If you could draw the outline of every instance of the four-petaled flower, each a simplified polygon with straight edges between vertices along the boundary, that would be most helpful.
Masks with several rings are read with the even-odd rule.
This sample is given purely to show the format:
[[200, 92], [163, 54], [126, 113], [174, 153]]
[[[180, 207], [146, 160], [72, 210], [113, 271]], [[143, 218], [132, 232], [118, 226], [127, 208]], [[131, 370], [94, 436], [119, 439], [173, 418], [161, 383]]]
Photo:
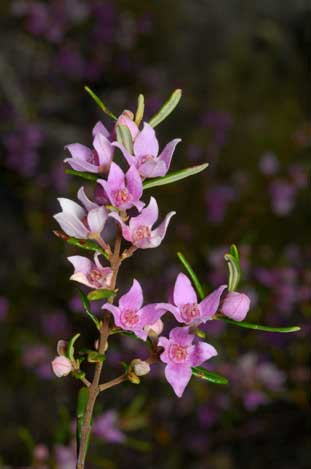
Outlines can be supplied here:
[[145, 326], [152, 325], [163, 315], [165, 311], [157, 308], [157, 304], [151, 304], [143, 306], [143, 296], [142, 289], [138, 281], [134, 279], [132, 286], [127, 293], [120, 297], [118, 307], [107, 303], [102, 306], [102, 308], [111, 312], [114, 318], [115, 324], [116, 326], [126, 330], [134, 332], [136, 336], [145, 341], [147, 337], [147, 331], [144, 330]]
[[177, 327], [170, 331], [169, 340], [165, 337], [160, 337], [158, 343], [159, 347], [164, 347], [164, 351], [160, 356], [161, 361], [166, 364], [165, 371], [166, 379], [173, 388], [177, 396], [181, 397], [185, 389], [191, 378], [192, 372], [191, 368], [201, 365], [204, 362], [212, 357], [217, 355], [216, 349], [211, 345], [204, 342], [198, 342], [193, 344], [194, 335], [189, 332], [190, 327]]
[[108, 172], [113, 158], [114, 148], [109, 140], [110, 133], [101, 122], [98, 122], [93, 129], [93, 150], [84, 145], [78, 143], [70, 144], [65, 147], [71, 153], [71, 158], [66, 158], [64, 161], [68, 163], [74, 170], [81, 171], [85, 171], [93, 173], [106, 173]]
[[162, 223], [154, 230], [151, 228], [158, 218], [158, 206], [156, 200], [151, 196], [149, 204], [146, 208], [144, 208], [138, 216], [131, 218], [127, 226], [122, 219], [117, 213], [113, 212], [109, 216], [115, 219], [121, 226], [123, 237], [137, 247], [143, 249], [154, 248], [159, 246], [165, 236], [167, 228], [171, 218], [176, 212], [173, 211], [168, 213]]
[[176, 145], [182, 140], [180, 139], [174, 139], [165, 146], [160, 155], [158, 155], [159, 151], [159, 144], [154, 130], [148, 123], [144, 123], [144, 127], [137, 135], [134, 140], [133, 149], [134, 156], [130, 154], [123, 145], [118, 142], [114, 142], [112, 145], [120, 149], [130, 166], [135, 165], [142, 177], [147, 178], [151, 178], [164, 176], [168, 172]]
[[58, 198], [62, 211], [54, 215], [54, 217], [66, 234], [79, 239], [84, 239], [97, 237], [102, 232], [108, 216], [107, 210], [103, 206], [99, 206], [88, 199], [82, 186], [78, 192], [78, 199], [81, 201], [85, 208], [83, 208], [75, 202], [66, 198]]
[[112, 161], [107, 181], [102, 179], [98, 179], [98, 183], [103, 187], [110, 202], [114, 206], [122, 210], [126, 210], [134, 206], [140, 211], [144, 207], [144, 203], [140, 199], [142, 195], [143, 189], [141, 178], [137, 170], [134, 166], [130, 167], [125, 175], [122, 169]]
[[102, 289], [109, 288], [110, 286], [112, 275], [112, 269], [109, 267], [103, 267], [98, 258], [100, 254], [95, 252], [94, 259], [94, 263], [86, 257], [77, 255], [73, 256], [67, 258], [71, 263], [74, 267], [74, 273], [69, 279], [76, 281], [85, 285], [91, 288], [98, 289]]
[[172, 313], [178, 322], [190, 325], [198, 325], [205, 322], [213, 317], [217, 311], [219, 307], [221, 295], [227, 286], [223, 285], [211, 293], [202, 301], [198, 303], [197, 295], [188, 277], [184, 274], [180, 273], [177, 278], [174, 286], [173, 299], [174, 304], [164, 303], [159, 303], [159, 308], [163, 308]]

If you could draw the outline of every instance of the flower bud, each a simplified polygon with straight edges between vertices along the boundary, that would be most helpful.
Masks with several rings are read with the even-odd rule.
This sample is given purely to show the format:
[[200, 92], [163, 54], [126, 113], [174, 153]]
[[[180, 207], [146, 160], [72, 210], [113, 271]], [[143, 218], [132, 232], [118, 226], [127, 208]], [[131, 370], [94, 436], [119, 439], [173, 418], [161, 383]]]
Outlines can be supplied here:
[[221, 305], [220, 310], [224, 315], [234, 320], [240, 321], [244, 320], [249, 310], [250, 304], [250, 300], [248, 296], [242, 293], [234, 292], [229, 292], [225, 297]]
[[150, 371], [150, 364], [145, 361], [140, 360], [142, 359], [134, 359], [131, 363], [132, 368], [136, 376], [143, 376], [149, 373]]
[[158, 319], [154, 324], [145, 326], [144, 329], [150, 337], [150, 335], [158, 336], [162, 333], [164, 325], [161, 319]]
[[133, 384], [138, 384], [140, 383], [140, 379], [134, 372], [130, 371], [127, 373], [127, 377], [129, 381]]
[[60, 339], [62, 340], [58, 340], [57, 345], [57, 351], [58, 355], [62, 356], [66, 355], [67, 345], [67, 341]]
[[[97, 339], [94, 344], [95, 351], [96, 350], [100, 349], [99, 348], [99, 340]], [[104, 354], [107, 350], [109, 346], [108, 341], [107, 339], [104, 350]]]
[[63, 356], [57, 356], [51, 363], [54, 374], [58, 377], [60, 377], [67, 376], [72, 370], [72, 365], [70, 361], [67, 357]]

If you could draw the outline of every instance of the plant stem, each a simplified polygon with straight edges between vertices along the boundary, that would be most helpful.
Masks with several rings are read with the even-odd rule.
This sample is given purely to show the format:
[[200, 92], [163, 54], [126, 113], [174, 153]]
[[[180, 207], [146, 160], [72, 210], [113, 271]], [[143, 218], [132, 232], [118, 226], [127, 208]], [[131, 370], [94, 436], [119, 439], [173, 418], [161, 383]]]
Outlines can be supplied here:
[[[101, 390], [99, 386], [103, 362], [97, 362], [95, 368], [94, 376], [92, 382], [88, 388], [89, 394], [86, 410], [83, 421], [77, 465], [77, 469], [84, 469], [91, 429], [91, 425], [94, 407], [97, 397]], [[121, 242], [121, 233], [119, 229], [116, 237], [114, 251], [111, 257], [110, 261], [112, 272], [111, 288], [115, 289], [117, 277], [120, 265], [122, 261], [120, 256]], [[104, 354], [106, 349], [107, 339], [109, 335], [109, 316], [105, 314], [100, 332], [99, 348], [98, 351], [100, 354]], [[102, 386], [106, 389], [120, 383], [126, 379], [121, 380], [117, 379], [103, 385]], [[111, 297], [108, 301], [114, 301]]]

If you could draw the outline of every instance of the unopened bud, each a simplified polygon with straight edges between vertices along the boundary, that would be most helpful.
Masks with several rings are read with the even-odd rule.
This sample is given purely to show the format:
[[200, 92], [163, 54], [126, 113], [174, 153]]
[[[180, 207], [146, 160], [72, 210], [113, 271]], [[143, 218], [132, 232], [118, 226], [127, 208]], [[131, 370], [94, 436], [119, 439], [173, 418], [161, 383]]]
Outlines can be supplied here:
[[57, 356], [51, 363], [52, 368], [54, 373], [57, 377], [61, 377], [66, 376], [72, 371], [72, 365], [70, 361], [67, 357], [63, 356]]
[[57, 345], [57, 351], [58, 355], [62, 356], [66, 355], [67, 347], [67, 341], [60, 339], [62, 340], [58, 340]]
[[163, 321], [160, 319], [158, 319], [154, 324], [145, 326], [144, 329], [150, 337], [151, 336], [158, 336], [162, 333], [164, 326]]
[[249, 310], [250, 304], [250, 298], [246, 295], [242, 293], [234, 292], [229, 292], [225, 297], [221, 305], [220, 310], [224, 315], [234, 320], [239, 321], [244, 320]]
[[135, 374], [140, 377], [141, 376], [143, 376], [149, 373], [150, 371], [150, 367], [149, 363], [140, 359], [134, 359], [131, 363], [132, 368]]
[[[97, 339], [94, 344], [95, 351], [96, 350], [100, 349], [99, 348], [99, 340]], [[109, 344], [108, 345], [108, 340], [107, 340], [105, 345], [104, 352], [106, 352], [108, 348]]]

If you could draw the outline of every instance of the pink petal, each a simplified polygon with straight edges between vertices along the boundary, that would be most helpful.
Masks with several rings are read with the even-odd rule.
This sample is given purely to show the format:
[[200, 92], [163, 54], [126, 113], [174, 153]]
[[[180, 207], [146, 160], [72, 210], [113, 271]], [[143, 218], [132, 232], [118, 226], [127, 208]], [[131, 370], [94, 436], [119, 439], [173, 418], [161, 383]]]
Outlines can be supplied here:
[[120, 309], [117, 307], [109, 303], [105, 303], [102, 307], [101, 309], [107, 310], [111, 312], [114, 318], [115, 325], [118, 327], [122, 327], [123, 328], [122, 324], [120, 321]]
[[173, 314], [177, 321], [182, 323], [184, 322], [180, 314], [179, 308], [169, 303], [158, 303], [157, 309], [162, 309], [169, 312]]
[[148, 155], [157, 156], [159, 151], [159, 145], [155, 135], [155, 131], [148, 123], [144, 123], [143, 129], [137, 136], [134, 142], [134, 152], [135, 156], [144, 156]]
[[120, 216], [115, 212], [113, 212], [109, 214], [109, 218], [110, 217], [114, 219], [119, 223], [121, 227], [122, 233], [123, 238], [130, 242], [132, 241], [132, 239], [131, 232], [129, 228], [124, 222]]
[[100, 166], [109, 167], [111, 163], [114, 149], [109, 141], [105, 136], [100, 133], [95, 136], [93, 143], [93, 145], [98, 155]]
[[175, 283], [173, 296], [175, 305], [180, 306], [189, 303], [197, 303], [197, 296], [193, 287], [188, 277], [184, 273], [180, 273], [177, 278]]
[[119, 307], [123, 310], [128, 309], [132, 310], [137, 311], [142, 307], [143, 301], [143, 294], [142, 289], [138, 281], [134, 279], [132, 286], [128, 292], [120, 298], [119, 303]]
[[130, 220], [129, 225], [130, 230], [132, 231], [136, 229], [140, 226], [147, 226], [151, 227], [155, 223], [158, 218], [158, 206], [156, 201], [152, 196], [148, 205], [148, 206], [142, 210], [141, 214], [136, 217], [132, 217]]
[[91, 261], [86, 257], [77, 255], [75, 256], [71, 256], [67, 258], [69, 262], [73, 265], [74, 269], [74, 273], [81, 272], [84, 274], [86, 274], [91, 270], [92, 266], [92, 261]]
[[94, 285], [90, 282], [85, 274], [81, 272], [78, 272], [70, 276], [70, 280], [75, 281], [82, 284], [87, 286], [91, 288], [94, 288]]
[[86, 146], [78, 143], [73, 143], [75, 144], [70, 144], [64, 147], [70, 152], [70, 153], [73, 158], [87, 162], [92, 155], [92, 150]]
[[117, 142], [113, 142], [112, 145], [113, 146], [120, 149], [120, 150], [123, 154], [129, 166], [135, 165], [137, 161], [137, 159], [130, 154], [123, 145]]
[[175, 393], [179, 397], [181, 397], [185, 389], [191, 378], [192, 372], [190, 367], [182, 364], [169, 363], [165, 369], [165, 375], [167, 380], [172, 387]]
[[81, 187], [78, 192], [77, 196], [80, 201], [86, 209], [88, 211], [98, 207], [98, 205], [90, 200], [86, 195], [85, 192], [84, 187]]
[[141, 320], [140, 323], [143, 328], [147, 325], [151, 325], [155, 323], [165, 312], [162, 308], [157, 308], [158, 304], [154, 303], [156, 304], [152, 304], [146, 305], [140, 309]]
[[98, 134], [103, 134], [104, 136], [108, 138], [110, 134], [106, 127], [104, 125], [100, 120], [99, 122], [97, 122], [92, 131], [93, 138], [94, 137]]
[[135, 122], [131, 119], [124, 113], [122, 113], [119, 117], [117, 121], [117, 124], [123, 125], [127, 127], [129, 130], [131, 134], [133, 140], [133, 142], [139, 132], [138, 126], [137, 126]]
[[169, 168], [171, 163], [171, 160], [177, 144], [182, 140], [180, 139], [174, 139], [166, 145], [159, 156], [159, 160], [165, 163], [166, 169], [167, 172]]
[[166, 234], [167, 228], [171, 219], [171, 218], [177, 213], [172, 211], [167, 214], [163, 222], [156, 229], [152, 231], [151, 236], [151, 246], [149, 247], [157, 247], [160, 245], [164, 238]]
[[127, 186], [129, 191], [132, 195], [134, 200], [132, 201], [134, 202], [139, 201], [142, 195], [143, 191], [143, 187], [142, 183], [141, 178], [135, 166], [131, 166], [129, 170], [127, 171], [126, 176]]
[[183, 346], [187, 346], [191, 345], [192, 341], [193, 341], [194, 335], [189, 333], [190, 328], [188, 327], [176, 327], [170, 331], [170, 340], [172, 340]]
[[63, 231], [69, 236], [74, 237], [80, 239], [86, 239], [88, 236], [88, 230], [80, 220], [75, 216], [68, 213], [62, 212], [54, 215], [54, 219], [58, 222]]
[[169, 345], [170, 343], [169, 341], [166, 337], [162, 336], [161, 336], [158, 341], [158, 346], [164, 348], [164, 350], [160, 356], [162, 362], [167, 363], [171, 362], [168, 354]]
[[116, 163], [112, 162], [111, 165], [108, 177], [108, 183], [109, 187], [113, 190], [117, 190], [125, 186], [125, 178], [124, 174], [122, 170]]
[[77, 171], [88, 172], [94, 173], [98, 173], [99, 167], [88, 162], [72, 158], [68, 158], [63, 161], [67, 163], [71, 166], [71, 168]]
[[138, 164], [138, 168], [139, 172], [143, 177], [148, 178], [162, 177], [166, 174], [168, 170], [165, 163], [164, 162], [159, 160], [159, 158], [156, 158], [152, 160], [149, 160], [141, 164]]
[[73, 215], [80, 219], [84, 217], [86, 212], [85, 211], [80, 205], [73, 201], [69, 199], [65, 198], [59, 198], [57, 199], [60, 205], [62, 210], [64, 213]]
[[223, 314], [234, 320], [239, 321], [243, 321], [247, 315], [250, 307], [250, 298], [246, 295], [242, 293], [236, 292], [228, 292], [223, 301], [220, 309]]
[[87, 219], [88, 224], [92, 233], [101, 233], [104, 228], [107, 218], [108, 217], [106, 209], [102, 206], [95, 209], [93, 209], [88, 212]]
[[208, 295], [200, 304], [200, 310], [201, 308], [203, 322], [206, 322], [207, 320], [212, 318], [217, 311], [219, 307], [220, 299], [223, 292], [227, 287], [227, 285], [223, 285]]
[[217, 355], [217, 352], [215, 348], [211, 345], [207, 343], [203, 342], [198, 342], [195, 346], [190, 358], [191, 366], [198, 366], [202, 364], [204, 362], [212, 357]]

